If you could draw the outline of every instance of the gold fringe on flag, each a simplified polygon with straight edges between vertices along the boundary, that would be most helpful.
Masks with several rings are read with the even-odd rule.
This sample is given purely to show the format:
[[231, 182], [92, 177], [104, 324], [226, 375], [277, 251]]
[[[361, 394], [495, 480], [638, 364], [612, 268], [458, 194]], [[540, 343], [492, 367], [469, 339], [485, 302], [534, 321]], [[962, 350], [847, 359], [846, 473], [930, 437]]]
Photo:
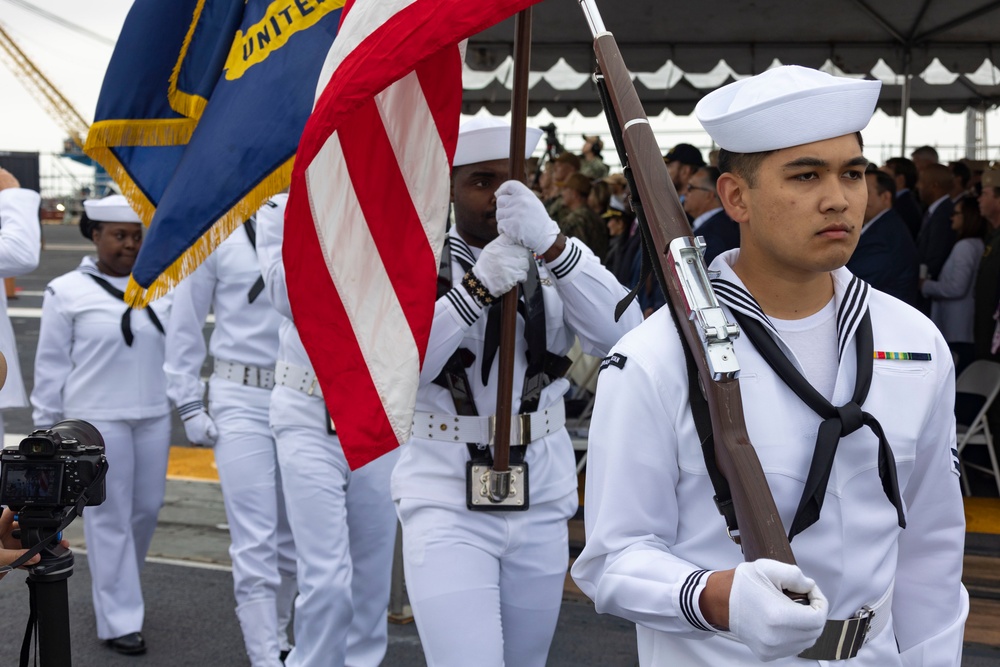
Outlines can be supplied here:
[[117, 184], [144, 224], [148, 227], [155, 211], [155, 207], [146, 194], [136, 183], [111, 149], [117, 146], [170, 146], [187, 144], [197, 122], [189, 119], [163, 119], [159, 120], [113, 120], [97, 122], [90, 127], [84, 147], [84, 153], [100, 164]]
[[125, 293], [125, 301], [134, 308], [143, 308], [156, 299], [163, 296], [190, 274], [233, 232], [237, 229], [263, 205], [270, 197], [288, 187], [290, 182], [294, 158], [293, 156], [261, 181], [217, 221], [189, 248], [157, 277], [149, 287], [143, 288], [130, 276]]
[[207, 102], [207, 98], [179, 90], [177, 85], [180, 71], [186, 56], [205, 4], [205, 0], [199, 0], [194, 10], [192, 20], [169, 79], [168, 92], [168, 100], [172, 109], [180, 114], [199, 121]]

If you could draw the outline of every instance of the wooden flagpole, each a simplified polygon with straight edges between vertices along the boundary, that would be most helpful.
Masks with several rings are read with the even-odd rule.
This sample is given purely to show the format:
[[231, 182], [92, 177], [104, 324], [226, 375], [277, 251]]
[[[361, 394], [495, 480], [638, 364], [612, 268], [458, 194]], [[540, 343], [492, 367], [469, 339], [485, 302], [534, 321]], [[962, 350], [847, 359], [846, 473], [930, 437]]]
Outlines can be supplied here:
[[[490, 499], [495, 502], [502, 502], [509, 493], [509, 455], [513, 394], [513, 378], [518, 296], [518, 288], [515, 287], [503, 296], [501, 302], [501, 328], [498, 365], [497, 401], [495, 425], [494, 463], [490, 477]], [[531, 38], [531, 7], [517, 13], [515, 18], [514, 69], [509, 167], [509, 179], [524, 181], [525, 159], [526, 125]]]

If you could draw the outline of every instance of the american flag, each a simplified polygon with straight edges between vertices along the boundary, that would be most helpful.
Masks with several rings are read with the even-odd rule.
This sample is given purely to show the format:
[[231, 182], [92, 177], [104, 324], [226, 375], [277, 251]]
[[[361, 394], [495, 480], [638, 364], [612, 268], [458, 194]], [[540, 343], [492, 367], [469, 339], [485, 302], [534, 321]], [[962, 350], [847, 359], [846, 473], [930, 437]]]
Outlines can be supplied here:
[[286, 212], [283, 258], [294, 319], [317, 376], [350, 466], [355, 469], [391, 450], [409, 438], [419, 376], [433, 318], [437, 274], [449, 204], [449, 175], [456, 145], [461, 104], [463, 40], [533, 4], [538, 0], [358, 0], [347, 3], [338, 34], [319, 77], [316, 102], [298, 148]]

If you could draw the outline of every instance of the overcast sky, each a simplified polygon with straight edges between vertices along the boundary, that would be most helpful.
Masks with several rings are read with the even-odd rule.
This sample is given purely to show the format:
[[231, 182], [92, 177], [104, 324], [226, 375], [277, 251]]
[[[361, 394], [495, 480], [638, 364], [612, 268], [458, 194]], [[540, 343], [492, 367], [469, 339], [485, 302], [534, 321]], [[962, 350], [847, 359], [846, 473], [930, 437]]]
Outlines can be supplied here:
[[[103, 77], [114, 47], [41, 17], [7, 0], [0, 0], [0, 21], [26, 54], [73, 105], [87, 121], [91, 123]], [[6, 66], [0, 66], [0, 150], [59, 152], [66, 133], [23, 87]], [[132, 0], [26, 0], [36, 6], [111, 40], [117, 39]], [[965, 141], [965, 116], [938, 113], [930, 117], [909, 116], [908, 144], [930, 143], [941, 146], [963, 146]], [[879, 150], [881, 144], [900, 144], [901, 120], [889, 118], [878, 112], [865, 134], [867, 157], [879, 161], [893, 154], [891, 149]], [[708, 139], [693, 118], [675, 118], [667, 112], [652, 124], [662, 130], [660, 141], [664, 146], [685, 141], [699, 145], [708, 145]], [[579, 149], [578, 133], [608, 132], [603, 118], [554, 119], [569, 149]], [[998, 113], [990, 112], [987, 138], [996, 146], [1000, 136], [991, 137], [988, 130], [997, 126]], [[942, 151], [942, 158], [949, 159], [964, 155], [964, 151], [954, 148]], [[545, 125], [550, 119], [541, 116], [536, 123]]]
[[[113, 50], [112, 46], [57, 24], [6, 0], [0, 0], [0, 22], [23, 51], [87, 121], [91, 122], [105, 71]], [[15, 150], [53, 152], [62, 151], [62, 140], [67, 134], [15, 77], [6, 65], [0, 65], [0, 150]], [[28, 0], [33, 4], [112, 41], [116, 40], [132, 1], [126, 0]]]

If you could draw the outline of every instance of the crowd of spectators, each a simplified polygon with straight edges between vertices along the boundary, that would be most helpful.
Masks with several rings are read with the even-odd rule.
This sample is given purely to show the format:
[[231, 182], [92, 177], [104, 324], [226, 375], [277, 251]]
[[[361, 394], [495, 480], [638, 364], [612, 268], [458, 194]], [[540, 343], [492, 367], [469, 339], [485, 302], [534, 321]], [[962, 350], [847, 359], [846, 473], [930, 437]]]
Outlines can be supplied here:
[[[859, 242], [847, 268], [871, 285], [921, 310], [938, 326], [953, 352], [958, 374], [977, 357], [1000, 361], [1000, 306], [1000, 170], [992, 171], [983, 163], [965, 160], [942, 164], [934, 147], [922, 145], [906, 157], [891, 157], [882, 165], [869, 164], [865, 174], [869, 195]], [[564, 234], [582, 239], [625, 287], [634, 290], [647, 317], [666, 302], [655, 280], [644, 268], [638, 224], [628, 202], [628, 184], [622, 172], [611, 173], [602, 158], [603, 143], [598, 136], [584, 136], [582, 155], [563, 152], [542, 166], [535, 190]], [[704, 240], [706, 265], [724, 251], [739, 247], [739, 225], [727, 216], [715, 187], [720, 173], [717, 163], [718, 151], [710, 151], [707, 163], [698, 147], [682, 142], [664, 154], [667, 171], [695, 234]]]

